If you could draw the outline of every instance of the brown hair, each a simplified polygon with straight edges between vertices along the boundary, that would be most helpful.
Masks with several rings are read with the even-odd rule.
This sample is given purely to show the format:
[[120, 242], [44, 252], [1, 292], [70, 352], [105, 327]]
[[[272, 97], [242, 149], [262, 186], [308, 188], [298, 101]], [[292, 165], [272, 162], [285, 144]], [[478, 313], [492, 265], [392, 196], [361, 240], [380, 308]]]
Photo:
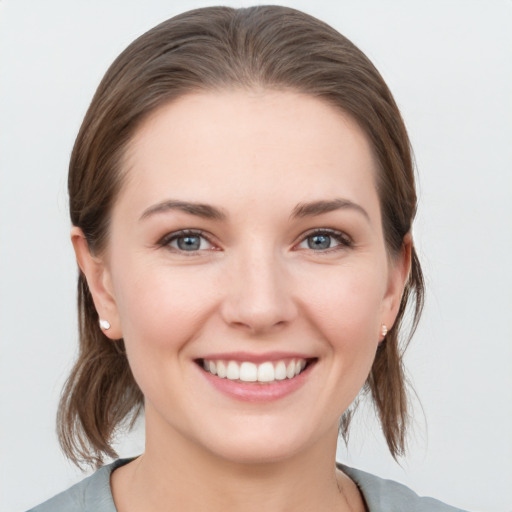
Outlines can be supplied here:
[[[415, 215], [416, 197], [410, 146], [405, 126], [390, 92], [379, 73], [365, 55], [347, 39], [325, 23], [294, 9], [273, 5], [239, 9], [216, 7], [193, 10], [163, 22], [134, 41], [112, 64], [98, 88], [79, 131], [71, 157], [68, 183], [72, 224], [81, 228], [93, 253], [101, 253], [107, 243], [110, 211], [123, 182], [123, 158], [126, 148], [142, 120], [161, 105], [192, 91], [258, 87], [297, 91], [318, 97], [352, 116], [367, 135], [380, 167], [377, 179], [386, 244], [391, 255], [398, 254]], [[97, 315], [85, 277], [81, 273], [78, 280], [79, 333], [80, 339], [79, 356], [63, 391], [58, 414], [58, 433], [64, 452], [77, 464], [101, 464], [104, 456], [116, 457], [111, 444], [117, 429], [136, 417], [143, 407], [143, 396], [132, 375], [125, 353], [123, 340], [111, 341], [100, 331]], [[411, 272], [404, 291], [398, 317], [377, 352], [373, 366], [363, 390], [373, 399], [389, 449], [394, 457], [403, 454], [408, 415], [406, 387], [402, 363], [403, 349], [398, 341], [406, 308], [413, 308], [412, 333], [420, 317], [424, 289], [420, 265], [413, 247]], [[346, 439], [351, 413], [347, 411], [342, 418], [340, 430]], [[401, 341], [407, 346], [410, 336]]]

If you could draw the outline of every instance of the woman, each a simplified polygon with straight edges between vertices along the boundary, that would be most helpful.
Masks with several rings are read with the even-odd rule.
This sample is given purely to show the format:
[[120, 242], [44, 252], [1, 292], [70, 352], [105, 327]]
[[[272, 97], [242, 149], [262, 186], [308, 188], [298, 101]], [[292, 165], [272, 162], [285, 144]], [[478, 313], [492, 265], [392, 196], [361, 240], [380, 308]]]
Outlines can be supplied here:
[[421, 311], [424, 283], [410, 232], [417, 202], [408, 138], [396, 104], [378, 72], [359, 50], [326, 24], [297, 11], [276, 6], [246, 9], [210, 8], [188, 12], [159, 25], [135, 41], [115, 61], [99, 86], [76, 140], [70, 164], [69, 185], [72, 239], [79, 267], [80, 354], [63, 394], [58, 421], [62, 448], [73, 462], [101, 465], [105, 456], [117, 457], [110, 444], [116, 429], [145, 410], [146, 449], [140, 457], [103, 466], [90, 478], [33, 510], [159, 511], [168, 510], [457, 510], [429, 498], [420, 498], [405, 487], [335, 463], [338, 428], [347, 436], [351, 415], [350, 406], [362, 388], [374, 401], [392, 456], [403, 454], [407, 422], [407, 403], [399, 339], [405, 307], [413, 307], [415, 326]]

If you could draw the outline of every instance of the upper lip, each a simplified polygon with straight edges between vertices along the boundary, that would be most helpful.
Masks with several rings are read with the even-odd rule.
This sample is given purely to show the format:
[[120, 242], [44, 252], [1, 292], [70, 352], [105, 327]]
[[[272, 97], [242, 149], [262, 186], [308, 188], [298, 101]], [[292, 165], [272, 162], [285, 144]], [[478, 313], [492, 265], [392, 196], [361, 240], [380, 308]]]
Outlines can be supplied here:
[[270, 361], [276, 361], [286, 359], [312, 359], [316, 357], [308, 354], [295, 352], [275, 351], [267, 352], [259, 354], [240, 351], [235, 352], [212, 353], [203, 356], [198, 359], [206, 360], [221, 360], [228, 361], [251, 362], [257, 364]]

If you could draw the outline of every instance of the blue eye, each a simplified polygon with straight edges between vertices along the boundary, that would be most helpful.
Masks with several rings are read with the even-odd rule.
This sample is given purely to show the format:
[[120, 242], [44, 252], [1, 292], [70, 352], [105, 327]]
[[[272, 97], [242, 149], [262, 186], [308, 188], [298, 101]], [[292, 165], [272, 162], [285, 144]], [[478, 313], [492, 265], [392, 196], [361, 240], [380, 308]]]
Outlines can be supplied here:
[[203, 236], [201, 232], [190, 231], [181, 231], [174, 233], [172, 233], [164, 238], [160, 243], [162, 246], [166, 246], [178, 251], [189, 252], [196, 252], [196, 251], [212, 249], [213, 247], [209, 240]]
[[183, 236], [176, 238], [177, 247], [182, 250], [187, 251], [192, 251], [199, 250], [201, 246], [201, 237], [194, 235], [186, 235], [188, 236]]
[[344, 233], [332, 230], [327, 230], [318, 230], [305, 236], [298, 246], [301, 249], [309, 249], [318, 252], [345, 248], [352, 247], [352, 240], [346, 235]]
[[317, 234], [307, 237], [307, 242], [308, 248], [315, 250], [322, 250], [330, 248], [332, 240], [329, 235], [321, 234]]

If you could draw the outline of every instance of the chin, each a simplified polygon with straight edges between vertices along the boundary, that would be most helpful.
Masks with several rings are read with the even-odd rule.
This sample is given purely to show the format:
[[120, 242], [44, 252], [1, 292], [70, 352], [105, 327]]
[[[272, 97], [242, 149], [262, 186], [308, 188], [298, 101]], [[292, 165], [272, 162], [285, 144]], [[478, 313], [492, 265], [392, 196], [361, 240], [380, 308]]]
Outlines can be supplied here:
[[216, 446], [212, 454], [221, 459], [237, 464], [250, 465], [269, 464], [281, 462], [291, 459], [298, 455], [301, 451], [300, 447], [292, 443], [278, 441], [274, 438], [270, 440], [260, 435], [259, 439], [249, 439], [243, 443], [235, 443], [231, 442]]
[[[270, 418], [248, 418], [247, 421], [241, 421], [237, 426], [235, 421], [228, 430], [223, 429], [214, 433], [210, 431], [204, 445], [212, 455], [224, 460], [240, 464], [267, 464], [281, 462], [295, 458], [309, 450], [322, 435], [311, 431], [305, 426], [296, 421], [294, 426], [290, 427], [290, 421], [268, 421]], [[337, 426], [335, 436], [337, 435]]]

